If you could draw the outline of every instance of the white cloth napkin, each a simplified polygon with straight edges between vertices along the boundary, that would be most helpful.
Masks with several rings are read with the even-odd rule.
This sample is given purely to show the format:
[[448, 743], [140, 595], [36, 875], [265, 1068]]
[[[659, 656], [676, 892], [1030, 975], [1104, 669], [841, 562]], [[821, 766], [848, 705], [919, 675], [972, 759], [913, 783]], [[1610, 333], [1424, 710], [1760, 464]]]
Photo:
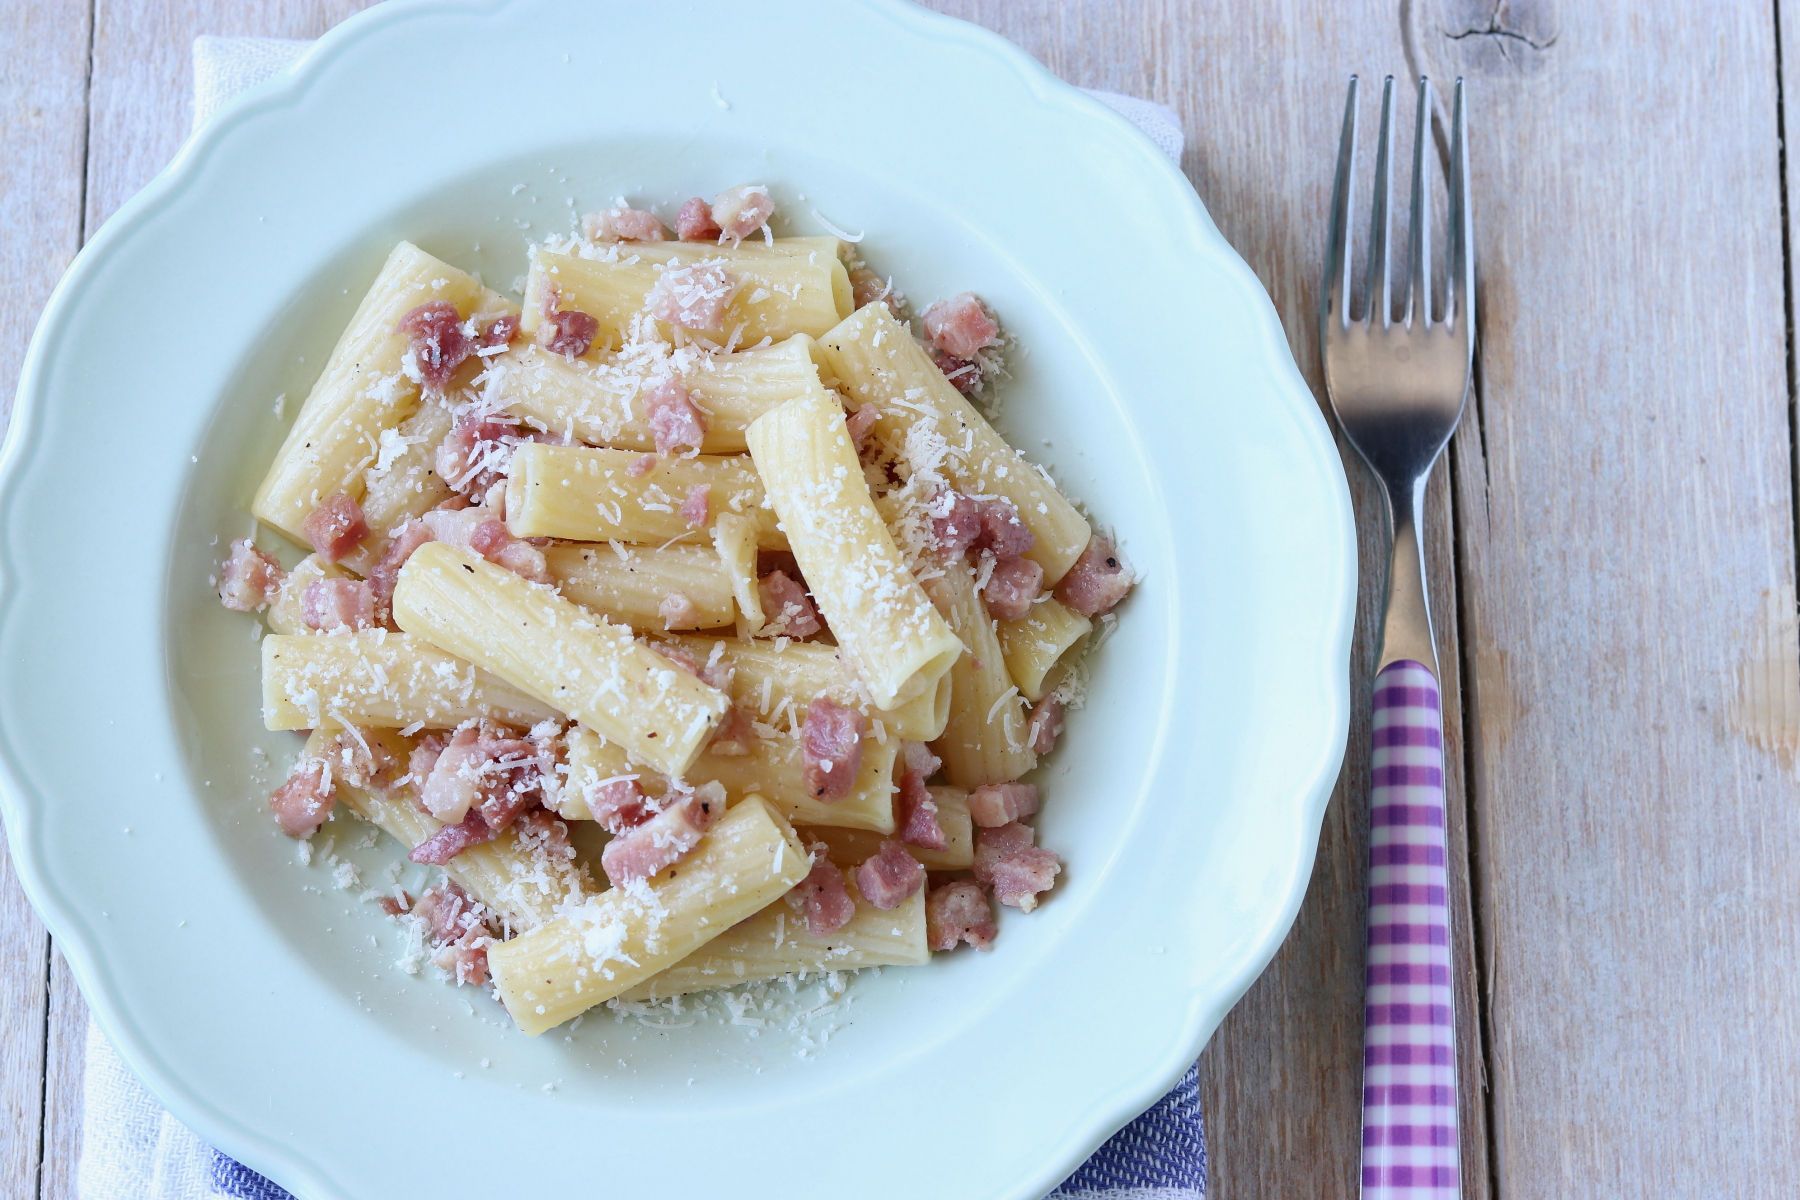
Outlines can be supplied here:
[[[288, 1193], [208, 1145], [167, 1113], [130, 1073], [97, 1027], [89, 1025], [84, 1078], [84, 1117], [77, 1186], [81, 1200], [287, 1200]], [[1195, 1073], [1191, 1070], [1176, 1090], [1108, 1142], [1056, 1192], [1051, 1200], [1205, 1200], [1207, 1162]], [[195, 40], [193, 128], [198, 129], [237, 94], [287, 68], [311, 43], [287, 39], [203, 36]], [[1163, 104], [1109, 92], [1089, 91], [1141, 129], [1168, 158], [1179, 163], [1184, 138], [1177, 116]]]

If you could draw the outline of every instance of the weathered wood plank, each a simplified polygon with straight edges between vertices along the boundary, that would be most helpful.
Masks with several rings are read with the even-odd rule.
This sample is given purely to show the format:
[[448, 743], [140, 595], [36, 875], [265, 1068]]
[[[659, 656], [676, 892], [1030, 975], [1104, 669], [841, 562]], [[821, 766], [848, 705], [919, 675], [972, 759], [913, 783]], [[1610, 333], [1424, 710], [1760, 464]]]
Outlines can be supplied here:
[[[12, 6], [0, 20], [0, 63], [32, 63], [30, 70], [0, 70], [0, 230], [0, 269], [8, 284], [0, 293], [0, 425], [10, 412], [24, 345], [50, 290], [79, 245], [90, 20], [84, 3], [73, 13], [36, 5]], [[0, 1028], [0, 1178], [25, 1192], [35, 1190], [44, 1120], [44, 1074], [48, 971], [46, 934], [20, 890], [9, 857], [0, 855]]]
[[51, 955], [48, 1033], [45, 1049], [44, 1086], [45, 1099], [43, 1151], [39, 1193], [40, 1200], [74, 1200], [82, 1124], [86, 1029], [88, 1021], [86, 1005], [60, 952]]
[[[1268, 286], [1308, 381], [1322, 394], [1313, 329], [1330, 171], [1345, 84], [1350, 74], [1406, 73], [1401, 37], [1390, 6], [1301, 0], [1234, 6], [1228, 20], [1199, 2], [1159, 0], [1123, 14], [1112, 4], [944, 2], [935, 6], [998, 29], [1073, 83], [1145, 95], [1178, 111], [1189, 139], [1183, 163], [1220, 227]], [[1313, 883], [1294, 932], [1264, 977], [1227, 1020], [1206, 1054], [1206, 1097], [1216, 1194], [1236, 1199], [1353, 1196], [1359, 1153], [1363, 896], [1367, 832], [1367, 714], [1359, 714], [1347, 769], [1325, 821]], [[1440, 472], [1431, 492], [1432, 587], [1444, 674], [1448, 742], [1458, 1001], [1462, 1051], [1464, 1157], [1470, 1200], [1488, 1195], [1480, 1031], [1467, 877], [1455, 602], [1447, 472]], [[1353, 688], [1365, 695], [1373, 653], [1368, 619], [1378, 601], [1373, 578], [1365, 580]], [[1360, 519], [1362, 561], [1379, 561], [1372, 522]], [[1372, 512], [1373, 490], [1352, 470], [1359, 513]]]
[[1793, 503], [1773, 20], [1766, 1], [1654, 8], [1624, 0], [1576, 4], [1436, 0], [1415, 6], [1417, 57], [1438, 76], [1469, 76], [1478, 123], [1474, 163], [1485, 307], [1481, 405], [1458, 439], [1455, 477], [1472, 721], [1471, 778], [1491, 1016], [1495, 1174], [1502, 1194], [1549, 1196], [1767, 1197], [1800, 1195], [1800, 892], [1800, 821], [1795, 821], [1796, 669]]

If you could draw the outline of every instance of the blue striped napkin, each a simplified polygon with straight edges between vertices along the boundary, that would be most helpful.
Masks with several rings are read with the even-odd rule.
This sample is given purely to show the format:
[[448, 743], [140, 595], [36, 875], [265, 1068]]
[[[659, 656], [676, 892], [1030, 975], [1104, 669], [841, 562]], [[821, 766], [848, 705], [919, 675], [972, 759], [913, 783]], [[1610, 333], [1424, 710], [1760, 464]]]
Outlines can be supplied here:
[[[128, 1071], [97, 1028], [89, 1026], [84, 1081], [84, 1123], [77, 1187], [81, 1200], [291, 1200], [288, 1191], [207, 1145], [168, 1114]], [[1206, 1200], [1208, 1165], [1196, 1070], [1191, 1068], [1174, 1090], [1114, 1136], [1052, 1193], [1051, 1200]], [[283, 39], [200, 37], [194, 44], [195, 89], [194, 126], [199, 127], [230, 97], [288, 67], [308, 43]], [[1095, 91], [1090, 93], [1132, 121], [1173, 161], [1179, 161], [1184, 138], [1175, 114], [1165, 106], [1133, 97]]]

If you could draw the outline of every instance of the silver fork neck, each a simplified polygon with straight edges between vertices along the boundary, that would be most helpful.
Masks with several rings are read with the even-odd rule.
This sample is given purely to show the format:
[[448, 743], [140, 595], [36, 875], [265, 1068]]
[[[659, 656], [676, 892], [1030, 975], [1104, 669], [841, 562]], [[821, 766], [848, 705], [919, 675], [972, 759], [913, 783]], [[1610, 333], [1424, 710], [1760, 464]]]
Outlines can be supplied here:
[[1384, 510], [1392, 537], [1383, 628], [1377, 671], [1396, 661], [1409, 660], [1420, 663], [1441, 679], [1437, 661], [1426, 582], [1423, 537], [1425, 497], [1430, 467], [1407, 487], [1402, 481], [1383, 481]]

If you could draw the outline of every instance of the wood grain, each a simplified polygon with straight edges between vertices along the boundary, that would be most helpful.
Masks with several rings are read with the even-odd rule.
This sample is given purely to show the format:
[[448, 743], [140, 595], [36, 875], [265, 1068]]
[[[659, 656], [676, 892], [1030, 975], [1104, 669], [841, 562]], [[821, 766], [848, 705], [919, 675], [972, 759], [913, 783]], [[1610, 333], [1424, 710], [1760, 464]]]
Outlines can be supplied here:
[[[1793, 489], [1772, 7], [1758, 1], [1657, 8], [1619, 0], [1603, 3], [1420, 3], [1411, 37], [1421, 66], [1470, 77], [1479, 122], [1474, 163], [1483, 268], [1484, 347], [1478, 404], [1458, 439], [1455, 472], [1473, 742], [1470, 762], [1489, 1006], [1496, 1176], [1500, 1192], [1533, 1196], [1771, 1197], [1800, 1195], [1800, 831], [1791, 766], [1731, 721], [1747, 662], [1795, 662]], [[1792, 671], [1766, 675], [1791, 689]]]
[[[7, 284], [0, 302], [0, 424], [9, 413], [24, 347], [38, 312], [80, 242], [80, 211], [89, 29], [85, 10], [75, 20], [46, 6], [19, 5], [0, 16], [0, 64], [34, 63], [30, 71], [0, 69], [0, 230], [0, 266]], [[0, 1179], [23, 1195], [35, 1191], [44, 1122], [48, 938], [19, 888], [10, 857], [0, 858], [0, 1065]]]

